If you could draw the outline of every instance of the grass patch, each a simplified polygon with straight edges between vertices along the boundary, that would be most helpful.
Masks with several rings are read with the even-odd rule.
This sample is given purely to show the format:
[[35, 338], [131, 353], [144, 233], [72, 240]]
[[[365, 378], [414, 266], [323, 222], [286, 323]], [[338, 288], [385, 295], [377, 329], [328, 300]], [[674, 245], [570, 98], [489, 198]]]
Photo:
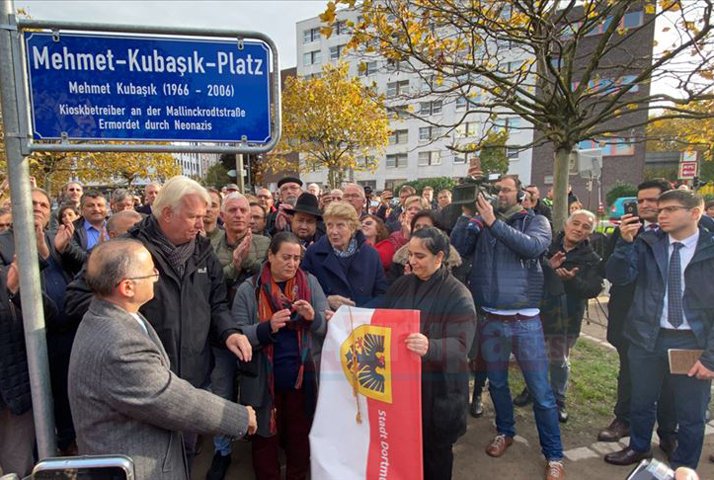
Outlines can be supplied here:
[[[612, 419], [612, 410], [616, 399], [617, 379], [619, 364], [617, 353], [613, 350], [607, 349], [591, 341], [581, 338], [571, 351], [571, 372], [567, 398], [567, 406], [570, 418], [567, 423], [561, 424], [561, 428], [564, 432], [579, 433], [592, 436], [593, 432], [608, 425]], [[518, 395], [525, 386], [523, 378], [517, 365], [512, 363], [509, 373], [512, 396]], [[515, 415], [519, 418], [526, 420], [533, 416], [531, 407], [515, 409]]]

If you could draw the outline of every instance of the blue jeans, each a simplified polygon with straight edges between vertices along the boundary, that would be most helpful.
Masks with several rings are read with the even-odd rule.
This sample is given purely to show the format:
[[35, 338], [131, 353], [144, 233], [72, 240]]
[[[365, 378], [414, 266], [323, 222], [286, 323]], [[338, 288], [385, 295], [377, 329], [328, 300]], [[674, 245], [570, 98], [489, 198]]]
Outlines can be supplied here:
[[549, 368], [541, 322], [538, 316], [522, 320], [505, 321], [496, 316], [488, 314], [482, 332], [482, 349], [487, 368], [490, 392], [496, 414], [496, 426], [499, 433], [511, 437], [516, 435], [512, 401], [508, 381], [508, 368], [510, 355], [512, 351], [522, 371], [528, 389], [533, 399], [533, 408], [541, 446], [541, 450], [547, 460], [561, 460], [563, 455], [556, 403], [548, 378]]
[[556, 404], [561, 405], [565, 405], [567, 389], [568, 389], [570, 372], [570, 351], [575, 344], [578, 337], [573, 335], [555, 334], [548, 336], [546, 342], [548, 349], [550, 384], [556, 400]]
[[658, 401], [665, 377], [675, 393], [675, 407], [678, 426], [678, 448], [672, 453], [671, 462], [673, 468], [684, 466], [696, 469], [701, 453], [705, 428], [705, 417], [710, 397], [711, 381], [698, 380], [684, 375], [673, 375], [669, 373], [667, 349], [678, 348], [698, 349], [694, 335], [690, 332], [673, 332], [660, 329], [654, 350], [650, 352], [637, 345], [631, 344], [628, 353], [631, 372], [638, 372], [631, 377], [632, 387], [630, 413], [630, 447], [637, 452], [648, 452], [651, 447], [651, 437], [656, 416]]
[[[237, 358], [233, 353], [226, 349], [212, 347], [215, 364], [210, 376], [210, 389], [214, 394], [231, 401], [236, 401], [235, 385], [237, 370]], [[214, 451], [219, 453], [223, 456], [231, 455], [232, 450], [231, 445], [232, 437], [224, 435], [218, 435], [214, 437]]]

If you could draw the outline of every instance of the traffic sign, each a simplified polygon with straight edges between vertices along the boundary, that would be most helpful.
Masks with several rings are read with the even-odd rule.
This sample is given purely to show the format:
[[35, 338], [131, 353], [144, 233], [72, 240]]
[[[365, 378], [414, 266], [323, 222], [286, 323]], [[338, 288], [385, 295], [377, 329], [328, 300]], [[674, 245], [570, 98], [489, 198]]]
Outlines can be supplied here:
[[679, 163], [679, 179], [692, 179], [697, 176], [698, 170], [698, 164], [695, 160], [694, 162], [683, 162]]
[[207, 142], [247, 142], [260, 145], [268, 144], [276, 133], [272, 131], [270, 78], [271, 50], [265, 42], [257, 40], [198, 38], [182, 38], [174, 36], [144, 36], [124, 34], [24, 32], [26, 66], [29, 88], [32, 137], [37, 140], [107, 140]]

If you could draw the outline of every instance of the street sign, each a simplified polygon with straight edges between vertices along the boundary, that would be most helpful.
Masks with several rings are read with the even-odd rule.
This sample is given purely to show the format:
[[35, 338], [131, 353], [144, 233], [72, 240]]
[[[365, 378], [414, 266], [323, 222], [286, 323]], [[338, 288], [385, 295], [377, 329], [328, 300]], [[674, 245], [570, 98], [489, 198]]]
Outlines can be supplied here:
[[208, 142], [239, 142], [265, 145], [278, 133], [271, 130], [271, 50], [265, 42], [258, 40], [199, 38], [184, 38], [173, 36], [144, 36], [127, 34], [38, 32], [23, 32], [30, 103], [31, 133], [34, 140], [100, 140]]
[[694, 162], [683, 162], [679, 163], [679, 176], [678, 174], [679, 179], [692, 179], [697, 176], [698, 170], [698, 164], [695, 160]]

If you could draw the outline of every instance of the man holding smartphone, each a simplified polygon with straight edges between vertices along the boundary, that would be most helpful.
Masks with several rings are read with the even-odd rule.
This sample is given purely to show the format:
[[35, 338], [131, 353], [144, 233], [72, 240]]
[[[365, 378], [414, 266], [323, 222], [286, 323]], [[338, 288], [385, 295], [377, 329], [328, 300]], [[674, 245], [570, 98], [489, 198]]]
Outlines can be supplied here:
[[169, 358], [154, 328], [139, 312], [139, 308], [152, 299], [159, 274], [148, 250], [139, 241], [121, 238], [98, 244], [88, 261], [85, 278], [95, 295], [76, 335], [69, 366], [69, 396], [76, 423], [77, 439], [80, 455], [122, 454], [132, 458], [137, 479], [187, 480], [189, 476], [181, 431], [201, 434], [221, 434], [239, 437], [255, 432], [257, 426], [254, 409], [228, 401], [194, 386], [171, 371]]
[[[704, 205], [702, 198], [690, 191], [672, 190], [661, 194], [657, 201], [659, 229], [640, 233], [641, 223], [639, 217], [623, 215], [618, 242], [607, 264], [607, 278], [615, 285], [634, 285], [632, 303], [626, 317], [625, 334], [630, 343], [628, 354], [630, 371], [638, 374], [631, 377], [630, 421], [630, 441], [628, 447], [605, 456], [605, 462], [617, 465], [630, 465], [652, 456], [650, 442], [656, 415], [656, 407], [662, 397], [665, 378], [676, 399], [674, 404], [679, 434], [669, 458], [673, 469], [682, 466], [696, 469], [701, 453], [705, 428], [705, 417], [710, 397], [711, 380], [714, 376], [714, 305], [710, 278], [714, 263], [714, 234], [698, 226]], [[670, 374], [668, 359], [670, 349], [703, 350], [686, 375]]]
[[[615, 418], [608, 427], [599, 432], [598, 441], [615, 442], [629, 435], [630, 419], [630, 402], [632, 391], [630, 370], [627, 353], [631, 343], [624, 335], [626, 315], [631, 306], [635, 287], [633, 283], [629, 285], [613, 285], [610, 290], [610, 299], [608, 305], [608, 316], [607, 339], [617, 349], [620, 366], [618, 377], [617, 399], [614, 409]], [[638, 187], [635, 213], [640, 225], [638, 233], [659, 231], [657, 202], [660, 195], [672, 188], [666, 179], [654, 179], [641, 183]], [[676, 424], [673, 395], [665, 381], [657, 408], [657, 431], [660, 442], [660, 448], [668, 455], [673, 452], [676, 441]], [[620, 226], [612, 235], [604, 258], [604, 262], [611, 256], [620, 237]], [[622, 221], [633, 217], [623, 216]]]

